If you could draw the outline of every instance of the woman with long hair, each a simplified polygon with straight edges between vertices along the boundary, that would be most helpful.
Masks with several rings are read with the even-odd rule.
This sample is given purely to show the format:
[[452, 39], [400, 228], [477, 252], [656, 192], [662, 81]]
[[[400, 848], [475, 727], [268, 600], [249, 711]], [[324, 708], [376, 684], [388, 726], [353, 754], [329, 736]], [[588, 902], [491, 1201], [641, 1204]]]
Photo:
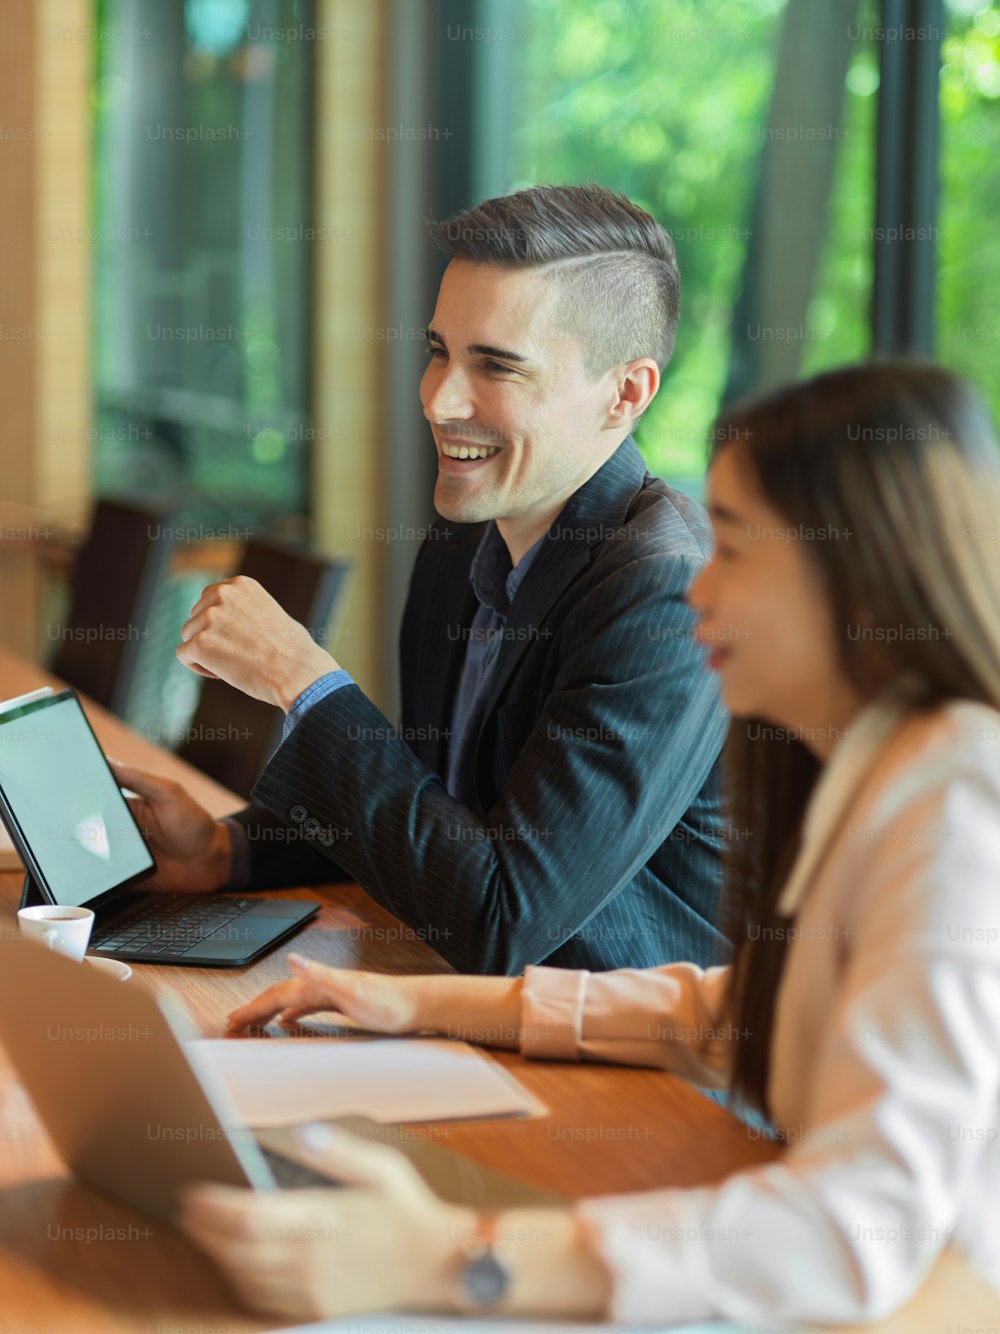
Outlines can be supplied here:
[[610, 1318], [630, 1323], [722, 1316], [743, 1320], [869, 1321], [895, 1312], [916, 1292], [949, 1243], [1000, 1293], [1000, 746], [1000, 453], [978, 398], [959, 379], [931, 365], [881, 364], [832, 372], [729, 412], [717, 427], [707, 490], [716, 550], [688, 594], [734, 721], [728, 748], [730, 827], [742, 831], [729, 850], [726, 908], [737, 949], [731, 965], [703, 970], [689, 964], [595, 974], [536, 967], [519, 978], [391, 977], [328, 968], [291, 956], [294, 975], [232, 1015], [233, 1027], [334, 1009], [382, 1032], [494, 1033], [532, 1057], [626, 1062], [657, 1067], [733, 1095], [771, 1120], [780, 1156], [711, 1186], [587, 1200], [564, 1211], [505, 1211], [490, 1221], [436, 1199], [395, 1153], [369, 1145], [317, 1142], [318, 1159], [354, 1189], [263, 1196], [210, 1185], [191, 1195], [184, 1224], [253, 1306], [284, 1314], [335, 1314], [386, 1306]]

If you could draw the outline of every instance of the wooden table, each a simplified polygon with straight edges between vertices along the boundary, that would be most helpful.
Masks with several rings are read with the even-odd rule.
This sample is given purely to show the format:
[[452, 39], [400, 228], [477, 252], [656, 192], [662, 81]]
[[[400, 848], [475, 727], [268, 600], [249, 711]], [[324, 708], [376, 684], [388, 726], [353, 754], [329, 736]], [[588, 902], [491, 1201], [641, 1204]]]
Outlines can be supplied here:
[[[280, 1322], [256, 1319], [237, 1307], [212, 1267], [181, 1238], [70, 1180], [0, 1051], [0, 1334], [101, 1334], [240, 1333], [279, 1328]], [[613, 1067], [531, 1063], [512, 1053], [492, 1053], [551, 1109], [545, 1119], [445, 1124], [419, 1131], [475, 1161], [571, 1198], [666, 1186], [710, 1184], [739, 1168], [772, 1159], [776, 1150], [729, 1114], [674, 1077], [658, 1072]], [[356, 885], [284, 891], [322, 904], [320, 914], [295, 940], [295, 948], [330, 964], [394, 972], [450, 971], [433, 949], [376, 904]], [[180, 996], [205, 1036], [221, 1036], [228, 1011], [287, 974], [281, 949], [242, 970], [133, 966], [140, 982]], [[1000, 1325], [1000, 1299], [949, 1255], [915, 1306], [880, 1329], [917, 1334], [945, 1328], [956, 1319], [984, 1330]], [[229, 814], [239, 803], [233, 795], [174, 756], [143, 739], [99, 707], [87, 703], [87, 713], [106, 753], [182, 782], [213, 815]], [[54, 682], [38, 669], [0, 648], [0, 699]], [[15, 931], [20, 876], [0, 874], [0, 932]]]

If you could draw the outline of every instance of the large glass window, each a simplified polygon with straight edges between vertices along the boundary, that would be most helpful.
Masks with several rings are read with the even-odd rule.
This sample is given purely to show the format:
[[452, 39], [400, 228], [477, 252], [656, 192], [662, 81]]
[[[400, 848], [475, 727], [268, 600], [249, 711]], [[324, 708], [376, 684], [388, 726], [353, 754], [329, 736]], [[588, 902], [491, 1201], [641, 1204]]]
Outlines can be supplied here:
[[210, 529], [266, 526], [306, 511], [310, 217], [312, 4], [303, 0], [101, 0], [96, 112], [95, 271], [96, 489], [175, 497], [186, 521]]
[[[850, 44], [842, 89], [829, 89], [843, 100], [830, 125], [768, 123], [777, 96], [797, 69], [778, 69], [783, 24], [792, 20], [788, 0], [721, 0], [709, 8], [693, 0], [522, 0], [524, 40], [520, 51], [510, 188], [541, 182], [596, 180], [623, 190], [647, 209], [674, 235], [682, 274], [683, 310], [675, 355], [662, 391], [637, 433], [650, 469], [694, 490], [703, 471], [708, 427], [728, 389], [757, 389], [755, 374], [735, 374], [747, 346], [741, 291], [764, 282], [764, 298], [782, 289], [781, 274], [755, 275], [751, 247], [754, 201], [767, 151], [781, 151], [778, 136], [813, 136], [819, 150], [834, 141], [828, 198], [793, 197], [788, 189], [771, 198], [763, 226], [774, 226], [776, 210], [793, 212], [807, 233], [823, 238], [807, 300], [782, 329], [763, 331], [801, 342], [784, 375], [811, 373], [865, 357], [871, 350], [871, 303], [875, 239], [876, 122], [883, 42], [890, 41], [878, 0], [860, 0], [847, 27]], [[938, 240], [937, 356], [974, 380], [1000, 416], [1000, 383], [994, 373], [999, 332], [992, 298], [1000, 285], [1000, 237], [992, 223], [1000, 208], [1000, 6], [985, 0], [946, 0], [941, 79], [941, 207]], [[822, 10], [799, 4], [796, 15], [803, 52], [809, 23], [823, 19]]]
[[937, 356], [945, 364], [970, 377], [990, 403], [995, 419], [1000, 420], [1000, 378], [997, 373], [1000, 332], [997, 297], [1000, 292], [1000, 233], [995, 222], [1000, 215], [1000, 7], [978, 0], [947, 0], [948, 27], [943, 41], [941, 79], [941, 203], [937, 237], [939, 268], [937, 325]]
[[826, 217], [819, 220], [825, 238], [805, 328], [816, 336], [803, 341], [801, 371], [804, 376], [867, 357], [871, 348], [871, 294], [874, 268], [875, 166], [877, 103], [880, 76], [877, 34], [880, 23], [878, 0], [862, 0], [850, 29], [852, 52], [845, 80], [843, 107], [832, 187]]
[[682, 277], [682, 315], [675, 352], [663, 389], [644, 419], [637, 437], [651, 470], [678, 481], [697, 481], [704, 471], [705, 441], [727, 381], [732, 311], [741, 281], [762, 125], [766, 120], [784, 0], [719, 0], [711, 6], [691, 0], [524, 0], [521, 26], [528, 35], [521, 52], [511, 172], [512, 188], [542, 182], [577, 183], [592, 179], [621, 190], [656, 217], [674, 238]]

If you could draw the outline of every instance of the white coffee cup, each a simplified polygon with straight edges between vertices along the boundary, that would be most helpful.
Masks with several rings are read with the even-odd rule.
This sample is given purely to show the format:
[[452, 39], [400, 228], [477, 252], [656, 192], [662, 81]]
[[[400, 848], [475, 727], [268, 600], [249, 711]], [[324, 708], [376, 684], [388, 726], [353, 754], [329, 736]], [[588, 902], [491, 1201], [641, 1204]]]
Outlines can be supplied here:
[[53, 904], [43, 904], [23, 908], [18, 911], [18, 923], [22, 935], [29, 939], [35, 940], [77, 961], [83, 961], [94, 923], [94, 914], [92, 910], [82, 907]]

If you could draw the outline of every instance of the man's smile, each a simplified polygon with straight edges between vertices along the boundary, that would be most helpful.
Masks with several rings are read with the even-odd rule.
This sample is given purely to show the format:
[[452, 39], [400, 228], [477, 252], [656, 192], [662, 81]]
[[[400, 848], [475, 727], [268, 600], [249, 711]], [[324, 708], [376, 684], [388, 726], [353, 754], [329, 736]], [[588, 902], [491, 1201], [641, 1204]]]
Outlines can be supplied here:
[[439, 472], [450, 475], [461, 475], [480, 470], [502, 451], [502, 447], [476, 434], [464, 436], [446, 429], [433, 431], [438, 453]]
[[473, 460], [490, 458], [499, 451], [499, 446], [454, 440], [449, 440], [448, 443], [442, 443], [440, 447], [442, 453], [451, 459], [469, 459]]

